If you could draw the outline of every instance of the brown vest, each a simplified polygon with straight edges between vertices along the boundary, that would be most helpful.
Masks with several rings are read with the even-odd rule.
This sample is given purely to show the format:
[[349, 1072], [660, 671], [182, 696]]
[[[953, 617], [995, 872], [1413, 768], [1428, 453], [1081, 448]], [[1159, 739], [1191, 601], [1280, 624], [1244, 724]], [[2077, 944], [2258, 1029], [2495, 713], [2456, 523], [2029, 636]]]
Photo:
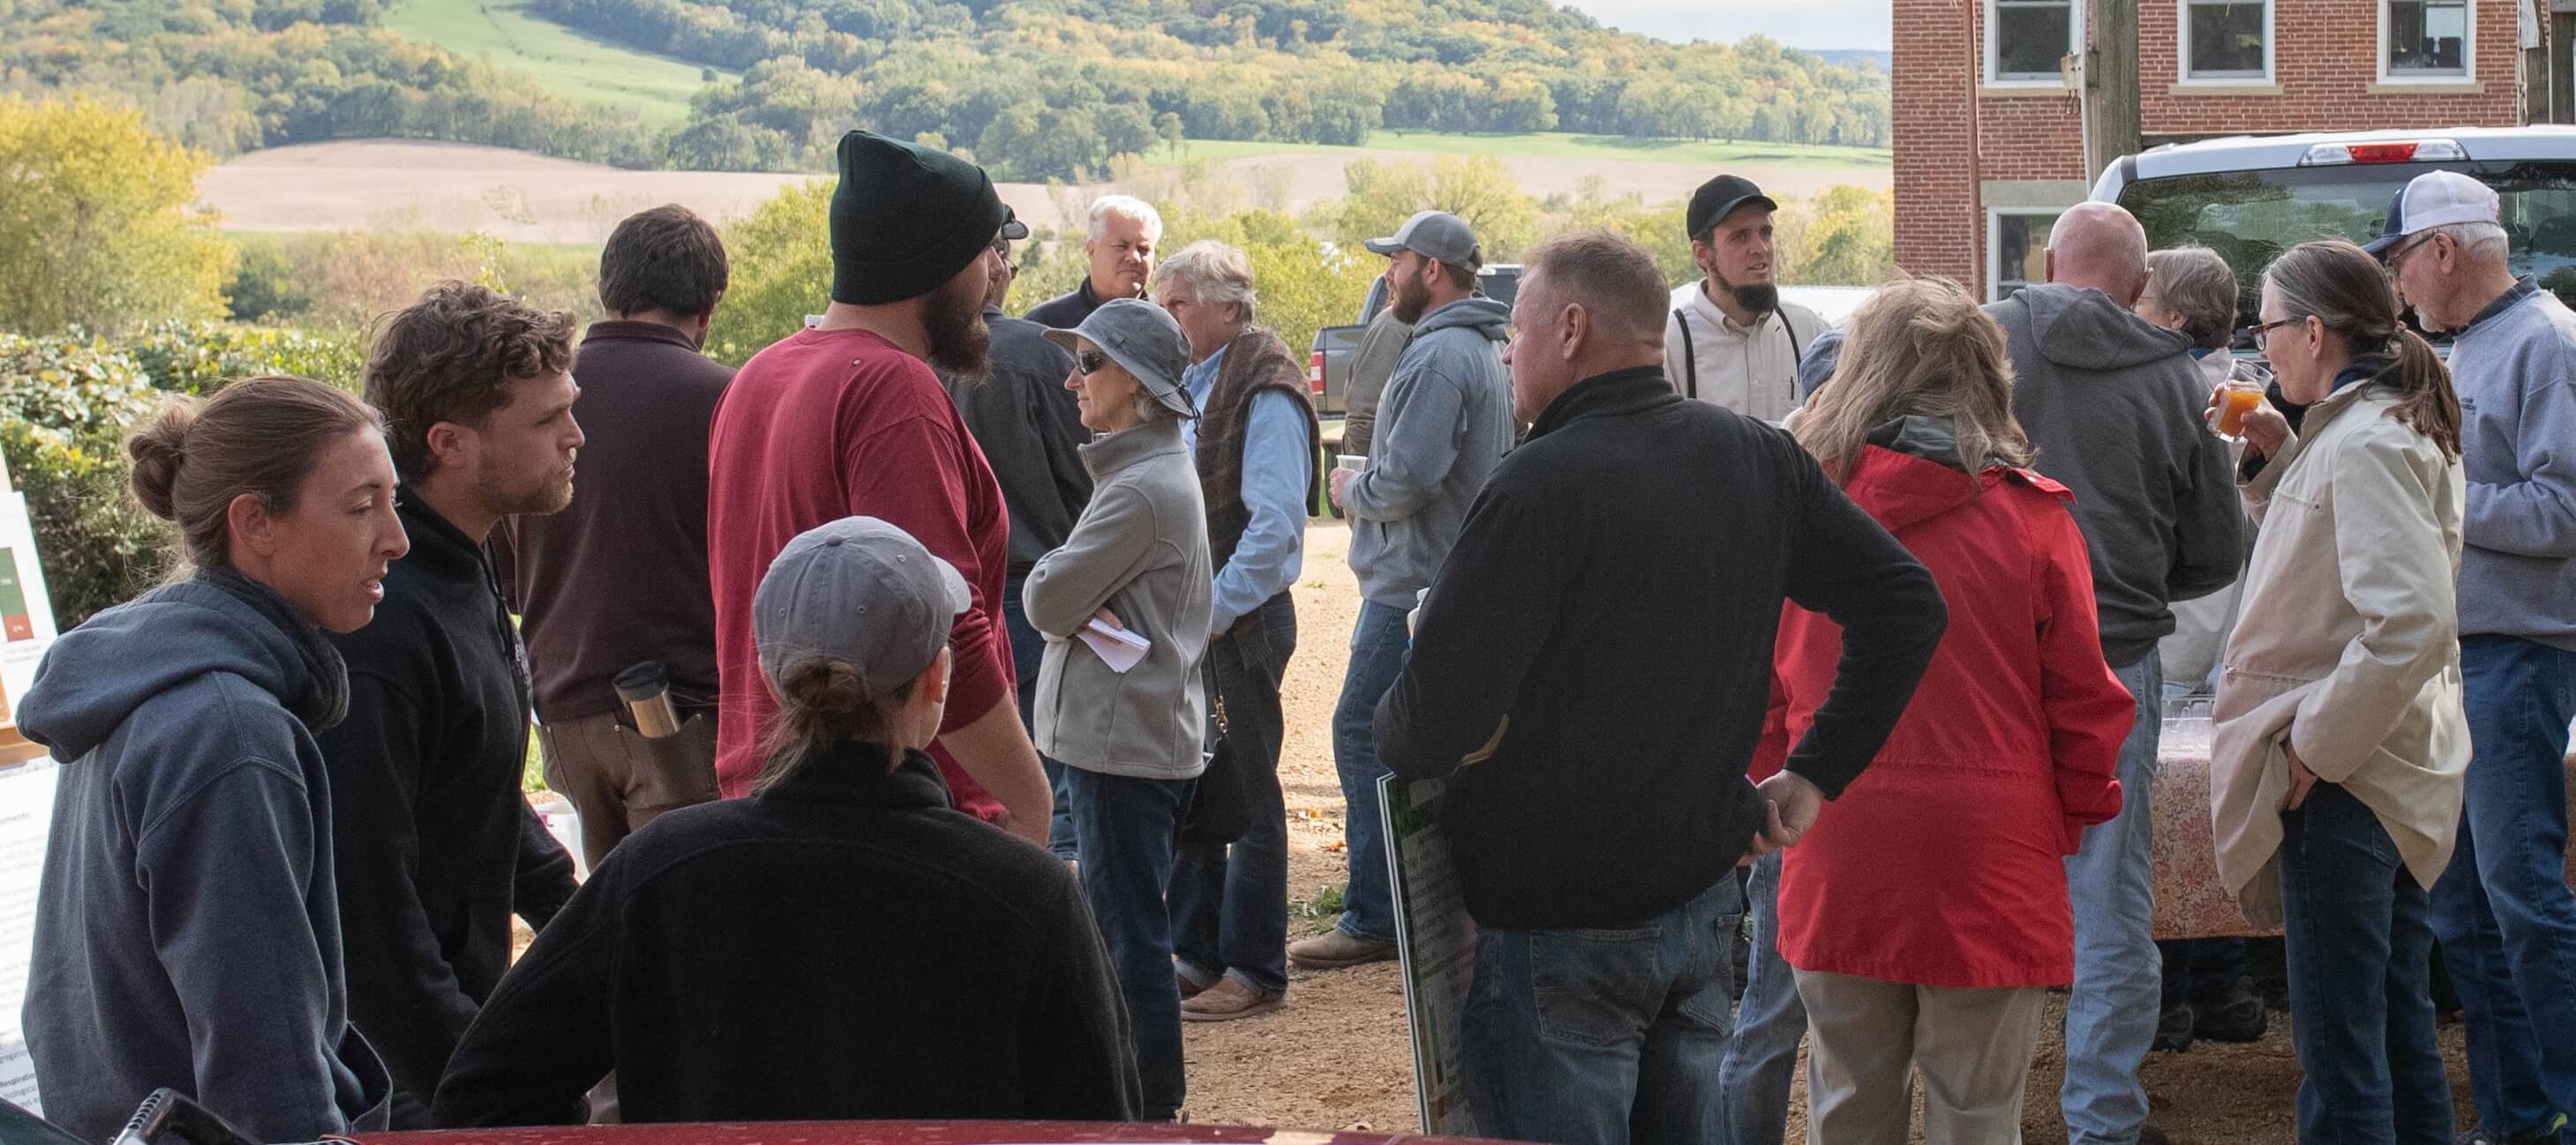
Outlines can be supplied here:
[[1244, 453], [1253, 398], [1263, 390], [1278, 389], [1294, 397], [1307, 425], [1308, 437], [1306, 483], [1311, 487], [1320, 450], [1320, 431], [1302, 375], [1285, 344], [1272, 331], [1251, 327], [1227, 346], [1219, 374], [1201, 410], [1195, 461], [1206, 503], [1212, 568], [1221, 571], [1230, 559], [1249, 523], [1249, 511], [1240, 495]]

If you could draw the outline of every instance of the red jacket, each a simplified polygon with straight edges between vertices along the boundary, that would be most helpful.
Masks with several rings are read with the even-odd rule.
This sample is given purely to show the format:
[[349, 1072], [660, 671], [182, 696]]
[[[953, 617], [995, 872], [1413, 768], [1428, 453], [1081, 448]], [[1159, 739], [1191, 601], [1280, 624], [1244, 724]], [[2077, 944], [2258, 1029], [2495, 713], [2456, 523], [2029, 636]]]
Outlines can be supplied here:
[[[1845, 490], [1933, 572], [1949, 608], [1950, 625], [1912, 702], [1879, 755], [1783, 859], [1778, 948], [1799, 969], [1943, 987], [2055, 986], [2072, 981], [2072, 923], [2063, 859], [2076, 851], [2083, 827], [2112, 818], [2121, 806], [2115, 763], [2137, 708], [2101, 655], [2087, 550], [2060, 485], [2025, 470], [1989, 467], [1973, 480], [1944, 463], [1871, 444]], [[1832, 682], [1841, 639], [1831, 620], [1787, 605], [1776, 645], [1775, 724], [1766, 755], [1803, 732]]]
[[[734, 377], [717, 406], [710, 437], [708, 520], [710, 582], [715, 604], [720, 703], [716, 771], [723, 795], [744, 796], [762, 768], [760, 748], [777, 706], [760, 672], [752, 629], [753, 596], [772, 559], [801, 532], [852, 514], [881, 518], [903, 529], [959, 570], [975, 601], [952, 630], [953, 673], [942, 733], [970, 724], [1009, 697], [1016, 676], [999, 616], [1007, 568], [1008, 520], [999, 485], [945, 390], [928, 366], [872, 332], [805, 330], [759, 352]], [[1001, 807], [936, 744], [930, 749], [961, 808], [990, 822]]]

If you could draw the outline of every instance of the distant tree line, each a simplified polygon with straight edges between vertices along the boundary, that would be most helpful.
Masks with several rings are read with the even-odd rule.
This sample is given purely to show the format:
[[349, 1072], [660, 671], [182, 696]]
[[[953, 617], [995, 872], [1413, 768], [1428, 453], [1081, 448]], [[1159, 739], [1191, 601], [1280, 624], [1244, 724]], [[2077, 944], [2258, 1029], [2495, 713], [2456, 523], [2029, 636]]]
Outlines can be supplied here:
[[321, 139], [385, 136], [490, 144], [624, 166], [725, 170], [827, 170], [838, 135], [857, 126], [970, 152], [1005, 180], [1103, 177], [1114, 159], [1193, 139], [1360, 145], [1376, 132], [1517, 132], [1562, 130], [1614, 136], [1885, 146], [1889, 113], [1884, 73], [1835, 65], [1756, 36], [1737, 44], [1672, 45], [1614, 32], [1542, 0], [1007, 0], [531, 0], [532, 11], [581, 31], [743, 75], [701, 89], [684, 124], [658, 133], [625, 109], [585, 106], [544, 91], [532, 77], [412, 41], [378, 26], [386, 0], [14, 0], [10, 35], [0, 38], [0, 91], [40, 95], [79, 92], [141, 110], [155, 132], [217, 155]]
[[1339, 0], [803, 0], [533, 0], [532, 10], [595, 35], [711, 66], [742, 69], [742, 81], [705, 89], [668, 148], [673, 165], [709, 169], [822, 169], [840, 132], [858, 126], [969, 150], [1005, 179], [1078, 178], [1106, 172], [1109, 158], [1183, 138], [1359, 145], [1374, 132], [1576, 132], [1639, 137], [1885, 146], [1889, 100], [1883, 72], [1834, 65], [1755, 35], [1738, 44], [1670, 45], [1607, 30], [1546, 0], [1395, 0], [1356, 8]]

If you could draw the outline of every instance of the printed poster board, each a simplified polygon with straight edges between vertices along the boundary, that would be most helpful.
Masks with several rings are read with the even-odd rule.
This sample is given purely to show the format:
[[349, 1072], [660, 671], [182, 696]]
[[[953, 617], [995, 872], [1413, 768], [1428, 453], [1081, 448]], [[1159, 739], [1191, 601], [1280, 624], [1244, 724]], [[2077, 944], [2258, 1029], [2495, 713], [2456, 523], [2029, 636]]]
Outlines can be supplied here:
[[59, 768], [47, 760], [0, 770], [0, 1097], [42, 1115], [35, 1091], [34, 1069], [26, 1048], [20, 1017], [32, 954], [36, 899]]
[[1467, 1088], [1460, 1020], [1473, 975], [1476, 929], [1466, 910], [1451, 853], [1438, 819], [1438, 798], [1445, 785], [1443, 781], [1409, 781], [1390, 775], [1380, 781], [1379, 792], [1392, 880], [1397, 935], [1421, 1124], [1426, 1134], [1468, 1137], [1478, 1135]]
[[[37, 554], [31, 519], [21, 493], [0, 492], [0, 690], [12, 697], [26, 694], [44, 651], [57, 636], [55, 622]], [[5, 722], [6, 709], [0, 709], [0, 722]]]

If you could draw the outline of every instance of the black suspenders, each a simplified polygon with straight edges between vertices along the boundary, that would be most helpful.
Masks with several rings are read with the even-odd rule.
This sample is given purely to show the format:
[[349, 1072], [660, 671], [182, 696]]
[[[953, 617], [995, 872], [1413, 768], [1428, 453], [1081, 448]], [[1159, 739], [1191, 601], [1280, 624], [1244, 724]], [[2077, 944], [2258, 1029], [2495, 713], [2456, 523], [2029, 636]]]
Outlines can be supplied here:
[[[1695, 348], [1685, 308], [1676, 308], [1672, 313], [1682, 338], [1682, 358], [1685, 369], [1685, 396], [1697, 400]], [[1796, 404], [1796, 371], [1803, 367], [1805, 347], [1800, 342], [1785, 310], [1777, 311], [1793, 353], [1793, 372], [1788, 384], [1792, 406]]]

